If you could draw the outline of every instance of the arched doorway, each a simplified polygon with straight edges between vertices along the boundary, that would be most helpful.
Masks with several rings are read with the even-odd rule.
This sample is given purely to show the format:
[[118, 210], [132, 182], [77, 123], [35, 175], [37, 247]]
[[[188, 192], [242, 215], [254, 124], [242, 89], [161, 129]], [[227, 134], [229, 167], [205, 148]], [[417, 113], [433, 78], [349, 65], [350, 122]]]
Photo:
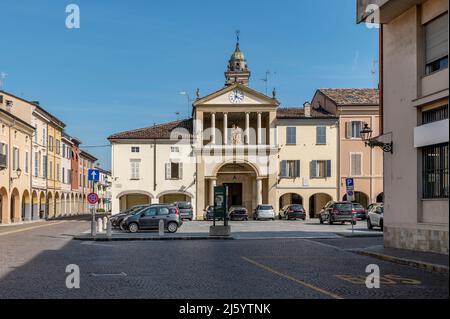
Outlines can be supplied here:
[[312, 195], [309, 199], [309, 214], [310, 218], [316, 218], [318, 217], [321, 210], [329, 201], [332, 201], [332, 197], [328, 194], [324, 193], [319, 193]]
[[303, 205], [303, 198], [301, 195], [294, 193], [290, 193], [280, 196], [279, 201], [279, 209], [281, 210], [284, 206], [294, 204], [298, 204]]
[[21, 220], [24, 221], [29, 221], [31, 218], [31, 204], [30, 195], [28, 191], [29, 190], [25, 190], [22, 196], [21, 215]]
[[37, 220], [39, 217], [39, 200], [38, 196], [37, 191], [33, 191], [32, 194], [32, 200], [31, 215], [33, 220]]
[[[352, 202], [361, 204], [362, 206], [366, 208], [370, 204], [369, 201], [369, 196], [362, 192], [355, 192], [355, 197], [354, 195], [355, 200]], [[347, 201], [347, 195], [344, 195], [343, 200], [343, 201]]]
[[63, 193], [61, 194], [60, 209], [60, 214], [61, 216], [65, 216], [66, 212], [66, 197], [65, 193]]
[[11, 194], [10, 213], [10, 222], [13, 223], [20, 221], [20, 210], [21, 212], [20, 205], [20, 200], [19, 191], [15, 188], [14, 188]]
[[162, 204], [170, 204], [176, 202], [190, 202], [192, 201], [190, 196], [187, 195], [182, 193], [168, 193], [165, 195], [163, 195], [159, 197], [159, 203]]
[[39, 208], [39, 217], [40, 219], [44, 219], [47, 217], [46, 213], [47, 215], [46, 209], [47, 211], [47, 206], [45, 192], [42, 191], [40, 194], [39, 203], [40, 203]]
[[384, 193], [380, 193], [376, 198], [376, 202], [379, 203], [384, 203]]
[[[245, 207], [251, 217], [257, 205], [264, 203], [264, 198], [267, 198], [267, 192], [268, 187], [263, 187], [264, 181], [267, 185], [267, 181], [257, 179], [258, 175], [258, 171], [252, 164], [245, 162], [231, 162], [223, 165], [217, 170], [216, 177], [216, 185], [228, 186], [228, 207], [235, 206]], [[213, 195], [213, 185], [209, 184], [209, 197]], [[213, 204], [213, 199], [209, 198], [210, 203]]]
[[60, 215], [61, 210], [60, 209], [60, 202], [61, 202], [59, 193], [57, 192], [55, 193], [54, 208], [55, 206], [54, 218], [59, 217]]
[[73, 198], [75, 198], [73, 193], [71, 193], [70, 198], [70, 213], [71, 215], [75, 215], [76, 213], [75, 199]]
[[2, 187], [1, 189], [0, 187], [0, 223], [4, 224], [8, 222], [8, 194], [6, 188]]
[[134, 206], [150, 204], [151, 202], [151, 198], [152, 198], [151, 194], [145, 191], [134, 190], [121, 193], [116, 197], [119, 199], [120, 205], [120, 211], [123, 211], [128, 209]]
[[50, 191], [47, 195], [47, 204], [46, 204], [48, 209], [47, 212], [47, 218], [53, 218], [54, 216], [55, 211], [54, 208], [54, 203], [53, 196], [51, 192]]

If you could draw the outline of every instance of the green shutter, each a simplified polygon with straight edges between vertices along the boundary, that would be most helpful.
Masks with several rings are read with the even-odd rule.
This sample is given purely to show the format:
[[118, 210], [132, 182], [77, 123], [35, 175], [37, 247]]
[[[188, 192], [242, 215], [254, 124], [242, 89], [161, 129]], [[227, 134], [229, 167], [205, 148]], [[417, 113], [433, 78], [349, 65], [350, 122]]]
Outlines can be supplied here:
[[327, 160], [326, 163], [326, 177], [331, 177], [331, 160]]

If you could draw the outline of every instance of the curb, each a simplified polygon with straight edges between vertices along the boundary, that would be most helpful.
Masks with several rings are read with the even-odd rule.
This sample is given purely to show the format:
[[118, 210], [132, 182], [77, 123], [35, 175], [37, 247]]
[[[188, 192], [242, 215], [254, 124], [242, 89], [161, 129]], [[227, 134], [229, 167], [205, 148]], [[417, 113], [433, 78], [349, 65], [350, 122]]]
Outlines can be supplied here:
[[349, 250], [352, 252], [360, 255], [372, 257], [382, 260], [398, 264], [405, 265], [438, 273], [449, 274], [449, 267], [447, 266], [429, 263], [421, 261], [404, 258], [396, 257], [388, 255], [373, 252], [364, 250]]
[[171, 241], [192, 240], [190, 241], [197, 240], [232, 240], [236, 239], [232, 237], [211, 237], [207, 236], [203, 237], [138, 237], [134, 238], [128, 237], [113, 237], [109, 238], [105, 237], [101, 237], [93, 238], [89, 236], [83, 237], [76, 236], [72, 239], [80, 241], [97, 241], [101, 242], [116, 241], [165, 241], [169, 240]]
[[337, 235], [346, 238], [370, 238], [383, 237], [383, 233], [372, 233], [374, 234], [368, 233], [353, 233], [355, 234], [347, 233], [334, 233]]

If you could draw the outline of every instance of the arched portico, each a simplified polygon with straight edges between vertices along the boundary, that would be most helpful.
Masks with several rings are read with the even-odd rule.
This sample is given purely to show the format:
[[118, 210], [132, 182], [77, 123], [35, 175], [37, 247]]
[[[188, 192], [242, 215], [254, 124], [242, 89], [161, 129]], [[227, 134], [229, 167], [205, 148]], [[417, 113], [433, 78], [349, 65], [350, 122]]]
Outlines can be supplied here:
[[256, 165], [247, 161], [227, 161], [216, 166], [213, 172], [213, 176], [207, 179], [205, 186], [205, 194], [207, 194], [205, 206], [214, 205], [214, 187], [223, 185], [228, 187], [228, 207], [235, 206], [246, 207], [251, 217], [257, 205], [267, 202], [268, 194], [268, 179], [261, 176], [260, 171]]
[[22, 197], [21, 212], [21, 220], [24, 221], [30, 221], [31, 219], [31, 199], [28, 190], [25, 190], [23, 193]]
[[179, 190], [169, 190], [167, 191], [161, 192], [161, 193], [157, 195], [158, 203], [163, 203], [168, 204], [176, 202], [184, 201], [193, 203], [194, 197], [190, 192]]
[[47, 216], [47, 210], [46, 195], [44, 191], [43, 190], [40, 194], [39, 199], [39, 218], [41, 219], [45, 219]]
[[303, 198], [300, 194], [294, 193], [286, 193], [288, 194], [284, 194], [279, 197], [279, 209], [281, 210], [284, 206], [294, 204], [299, 204], [303, 205]]
[[10, 213], [9, 220], [10, 218], [10, 223], [15, 223], [20, 221], [21, 210], [20, 201], [19, 191], [15, 188], [14, 188], [11, 194], [10, 205]]
[[[362, 206], [366, 208], [370, 204], [369, 201], [369, 196], [366, 194], [365, 193], [356, 191], [354, 197], [354, 203], [358, 203], [362, 205]], [[347, 201], [347, 195], [344, 195], [343, 200], [343, 201]]]
[[131, 190], [119, 193], [116, 197], [119, 201], [120, 205], [120, 211], [122, 211], [130, 208], [134, 206], [139, 205], [151, 204], [151, 200], [154, 198], [152, 194], [146, 191], [138, 190]]
[[310, 196], [309, 201], [309, 217], [312, 218], [316, 218], [320, 215], [319, 214], [322, 209], [327, 203], [333, 199], [331, 195], [324, 193], [317, 193]]
[[38, 192], [35, 190], [32, 191], [32, 195], [31, 204], [32, 204], [31, 209], [31, 217], [34, 221], [35, 220], [39, 219], [39, 203]]
[[0, 190], [0, 222], [1, 224], [5, 224], [8, 223], [9, 218], [8, 217], [9, 208], [8, 201], [8, 193], [5, 187], [1, 187]]
[[53, 196], [52, 192], [48, 192], [47, 197], [47, 218], [54, 218], [54, 214], [55, 212], [54, 207], [55, 209]]

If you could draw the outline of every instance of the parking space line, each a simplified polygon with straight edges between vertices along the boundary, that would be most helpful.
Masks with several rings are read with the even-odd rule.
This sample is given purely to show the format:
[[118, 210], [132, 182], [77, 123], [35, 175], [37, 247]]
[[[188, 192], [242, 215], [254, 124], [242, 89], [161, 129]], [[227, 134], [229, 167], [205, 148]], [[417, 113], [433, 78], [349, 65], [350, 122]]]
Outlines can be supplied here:
[[50, 223], [36, 226], [19, 229], [7, 232], [1, 233], [0, 232], [0, 237], [17, 233], [40, 228], [51, 226], [60, 224], [66, 222], [64, 221], [59, 221], [61, 222]]
[[328, 296], [334, 299], [344, 299], [343, 297], [331, 292], [298, 279], [286, 274], [280, 272], [270, 267], [257, 262], [246, 257], [241, 256], [241, 258], [246, 261], [254, 265], [267, 271], [272, 273], [289, 280], [320, 293]]

